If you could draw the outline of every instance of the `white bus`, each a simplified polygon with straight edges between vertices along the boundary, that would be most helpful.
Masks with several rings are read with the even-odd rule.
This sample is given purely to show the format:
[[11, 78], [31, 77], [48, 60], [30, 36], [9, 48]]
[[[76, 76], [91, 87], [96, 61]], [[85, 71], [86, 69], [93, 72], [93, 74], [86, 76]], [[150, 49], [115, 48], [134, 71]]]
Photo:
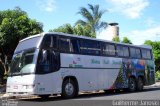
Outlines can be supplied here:
[[41, 34], [35, 35], [24, 39], [20, 41], [14, 53], [11, 65], [10, 72], [9, 76], [7, 80], [7, 88], [6, 92], [11, 95], [37, 95], [41, 97], [47, 97], [53, 94], [59, 94], [66, 98], [71, 98], [76, 96], [80, 92], [86, 92], [98, 90], [105, 90], [103, 91], [114, 89], [122, 89], [126, 88], [130, 91], [139, 91], [143, 90], [143, 86], [153, 84], [155, 83], [155, 68], [154, 61], [152, 53], [152, 48], [149, 46], [138, 46], [134, 45], [111, 42], [111, 41], [100, 40], [93, 38], [78, 36], [62, 33], [43, 33]]

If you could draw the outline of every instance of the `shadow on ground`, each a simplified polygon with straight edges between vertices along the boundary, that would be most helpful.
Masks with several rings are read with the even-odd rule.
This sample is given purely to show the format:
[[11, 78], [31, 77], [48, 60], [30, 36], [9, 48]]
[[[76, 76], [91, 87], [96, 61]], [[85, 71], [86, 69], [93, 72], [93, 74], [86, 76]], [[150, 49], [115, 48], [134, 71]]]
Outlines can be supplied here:
[[[97, 93], [93, 93], [81, 94], [76, 97], [77, 98], [69, 99], [65, 99], [60, 96], [52, 96], [47, 99], [37, 98], [32, 98], [18, 99], [18, 101], [25, 101], [28, 102], [26, 101], [33, 102], [41, 102], [56, 101], [63, 101], [70, 100], [83, 99], [81, 98], [85, 99], [86, 98], [87, 99], [97, 97], [110, 96], [114, 95], [112, 96], [117, 95], [119, 95], [130, 94], [131, 92], [129, 92], [122, 90], [121, 91], [117, 90], [118, 91], [110, 91], [106, 93], [105, 92]], [[133, 93], [140, 93], [152, 91], [160, 90], [160, 87], [154, 87], [150, 88], [145, 88], [143, 91], [139, 92], [132, 92]]]

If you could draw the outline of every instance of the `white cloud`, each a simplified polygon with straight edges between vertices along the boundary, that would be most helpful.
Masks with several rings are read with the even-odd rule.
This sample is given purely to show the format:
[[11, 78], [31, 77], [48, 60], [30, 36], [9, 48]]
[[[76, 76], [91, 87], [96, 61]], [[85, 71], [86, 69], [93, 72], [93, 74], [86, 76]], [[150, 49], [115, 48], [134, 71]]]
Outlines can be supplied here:
[[55, 0], [38, 0], [37, 3], [37, 4], [40, 9], [40, 10], [50, 12], [52, 12], [56, 9]]
[[149, 1], [147, 0], [105, 0], [112, 5], [112, 7], [111, 11], [121, 13], [125, 15], [130, 18], [134, 19], [140, 17], [142, 13], [143, 10], [149, 5]]
[[139, 45], [144, 43], [145, 41], [145, 40], [160, 41], [160, 26], [155, 27], [149, 28], [145, 30], [135, 30], [125, 34], [123, 35], [127, 35], [127, 36], [134, 44], [138, 44]]
[[157, 23], [153, 18], [149, 17], [144, 21], [144, 24], [148, 25], [146, 26], [148, 27], [152, 27], [157, 25]]

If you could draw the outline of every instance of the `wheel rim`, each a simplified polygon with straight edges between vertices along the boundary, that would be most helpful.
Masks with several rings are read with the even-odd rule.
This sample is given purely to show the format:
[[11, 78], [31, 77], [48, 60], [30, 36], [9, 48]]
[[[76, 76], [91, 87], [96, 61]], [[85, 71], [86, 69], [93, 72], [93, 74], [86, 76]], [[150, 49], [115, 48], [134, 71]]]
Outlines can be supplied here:
[[67, 95], [72, 95], [74, 91], [74, 88], [72, 84], [71, 83], [67, 83], [65, 87], [65, 91]]
[[130, 88], [133, 92], [135, 89], [135, 83], [133, 79], [131, 79], [130, 84]]

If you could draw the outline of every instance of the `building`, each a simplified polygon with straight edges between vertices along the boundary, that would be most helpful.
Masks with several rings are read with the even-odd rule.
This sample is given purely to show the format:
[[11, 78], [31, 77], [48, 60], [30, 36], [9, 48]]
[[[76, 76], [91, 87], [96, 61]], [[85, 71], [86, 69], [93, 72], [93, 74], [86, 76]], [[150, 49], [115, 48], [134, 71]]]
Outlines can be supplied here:
[[114, 37], [119, 36], [119, 28], [118, 23], [114, 23], [116, 22], [112, 23], [109, 23], [108, 27], [101, 32], [99, 33], [98, 34], [97, 38], [105, 40], [112, 40]]
[[112, 36], [110, 37], [113, 38], [117, 36], [119, 36], [119, 30], [118, 23], [110, 23], [107, 30], [108, 30], [110, 35], [106, 35], [108, 36]]

